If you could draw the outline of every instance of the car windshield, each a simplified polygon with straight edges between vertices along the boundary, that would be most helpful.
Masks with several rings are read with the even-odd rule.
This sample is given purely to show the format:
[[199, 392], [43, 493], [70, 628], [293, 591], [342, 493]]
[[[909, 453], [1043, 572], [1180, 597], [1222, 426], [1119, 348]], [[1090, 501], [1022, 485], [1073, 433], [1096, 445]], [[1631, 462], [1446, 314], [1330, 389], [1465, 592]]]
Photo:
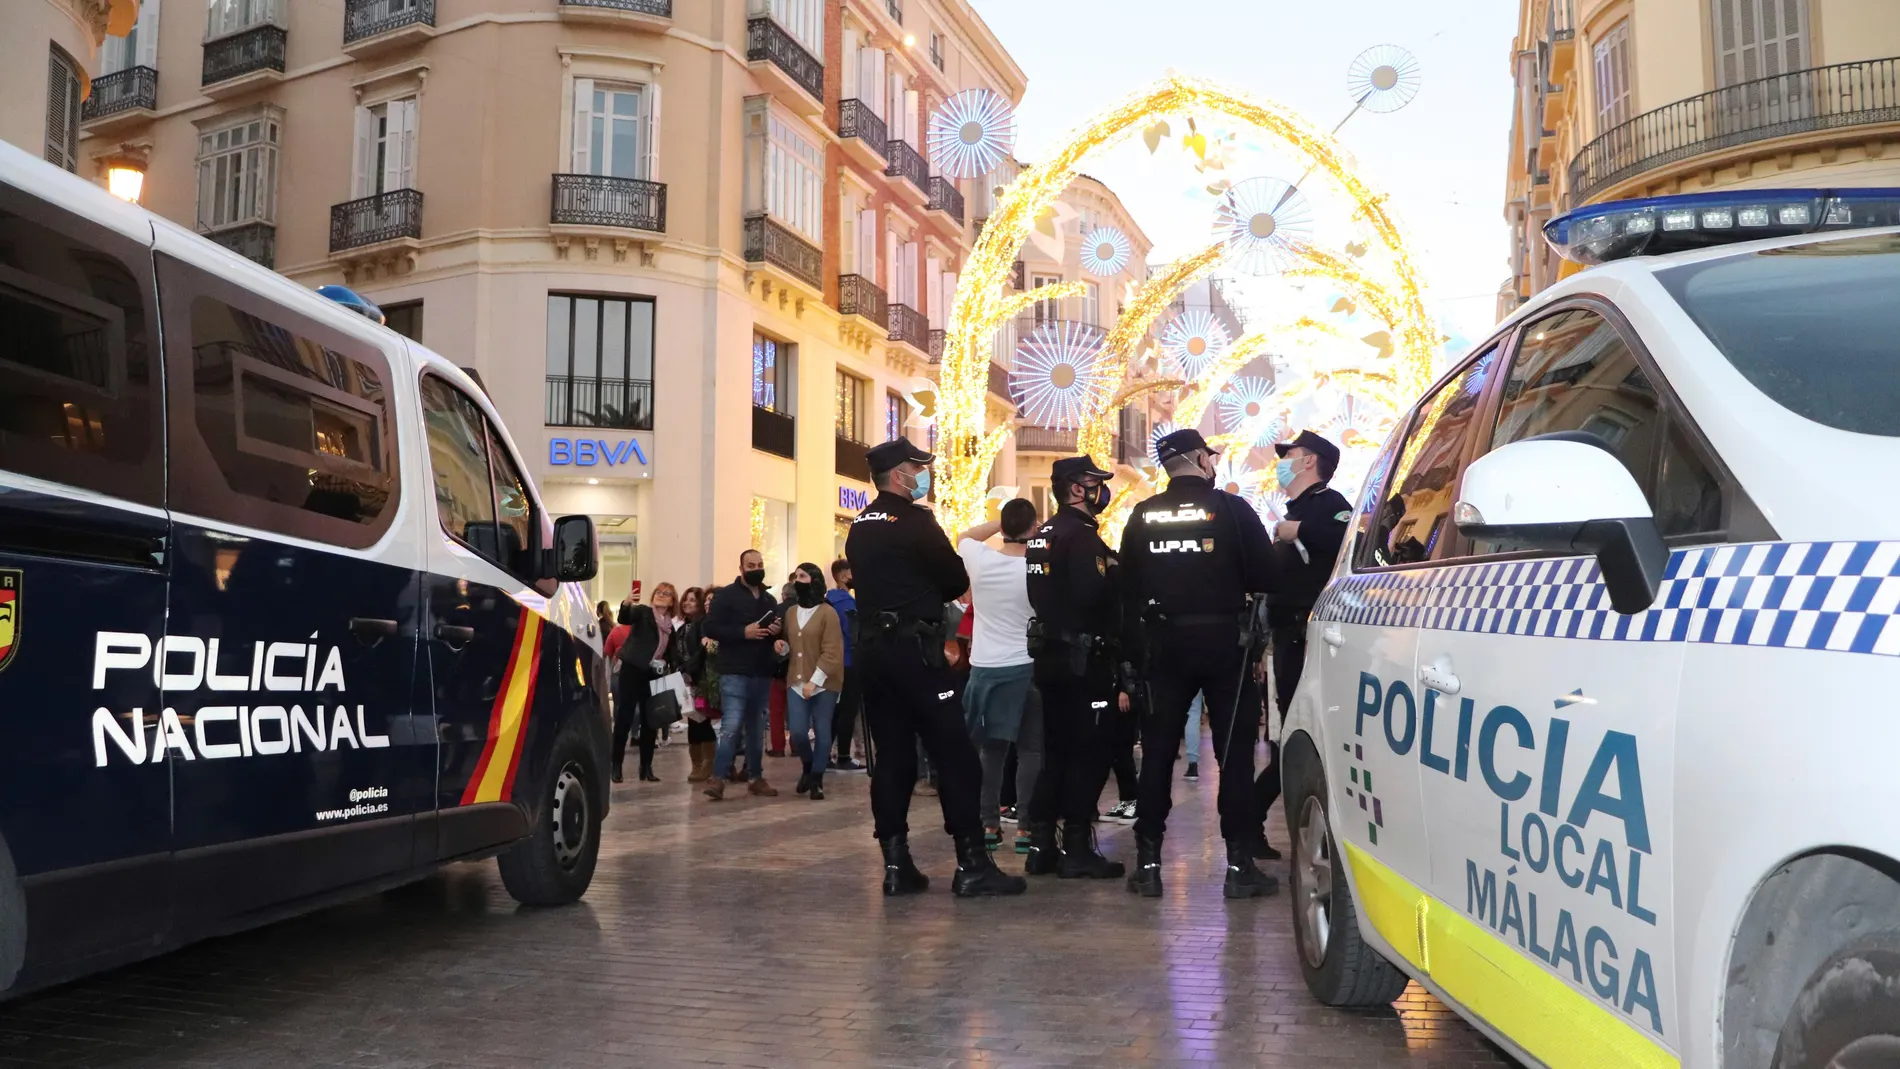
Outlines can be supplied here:
[[1656, 276], [1729, 361], [1757, 388], [1788, 410], [1834, 428], [1868, 434], [1900, 437], [1900, 235], [1884, 234], [1783, 247], [1661, 271]]

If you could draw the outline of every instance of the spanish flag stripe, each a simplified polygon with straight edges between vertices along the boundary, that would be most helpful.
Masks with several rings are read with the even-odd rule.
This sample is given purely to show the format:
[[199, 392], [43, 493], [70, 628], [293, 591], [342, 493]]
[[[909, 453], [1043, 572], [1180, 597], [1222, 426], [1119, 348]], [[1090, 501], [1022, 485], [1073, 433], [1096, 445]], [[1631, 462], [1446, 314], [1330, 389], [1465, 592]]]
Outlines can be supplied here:
[[525, 721], [531, 707], [540, 654], [543, 621], [539, 616], [524, 608], [504, 674], [491, 714], [486, 744], [482, 756], [462, 798], [462, 804], [496, 801], [505, 798], [505, 786], [512, 778], [514, 764], [518, 761]]

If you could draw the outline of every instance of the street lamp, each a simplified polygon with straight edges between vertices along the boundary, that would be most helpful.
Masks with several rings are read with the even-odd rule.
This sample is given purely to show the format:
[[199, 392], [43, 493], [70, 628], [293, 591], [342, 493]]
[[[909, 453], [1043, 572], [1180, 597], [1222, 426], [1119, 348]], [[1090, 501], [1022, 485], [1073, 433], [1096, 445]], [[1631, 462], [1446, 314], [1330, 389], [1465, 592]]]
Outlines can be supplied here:
[[105, 173], [107, 189], [114, 195], [136, 205], [141, 198], [147, 163], [146, 154], [124, 145], [118, 153], [100, 159]]

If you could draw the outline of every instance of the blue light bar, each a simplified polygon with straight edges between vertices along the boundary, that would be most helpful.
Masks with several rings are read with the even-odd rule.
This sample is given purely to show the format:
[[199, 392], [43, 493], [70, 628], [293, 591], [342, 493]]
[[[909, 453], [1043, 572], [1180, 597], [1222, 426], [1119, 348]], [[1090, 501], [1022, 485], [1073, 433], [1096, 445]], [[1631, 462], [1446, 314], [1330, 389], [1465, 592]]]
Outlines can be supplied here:
[[1586, 206], [1549, 221], [1543, 229], [1548, 242], [1565, 259], [1590, 266], [1635, 255], [1657, 255], [1767, 238], [1900, 225], [1900, 188], [1734, 190], [1608, 202]]
[[386, 317], [377, 305], [345, 286], [331, 284], [317, 287], [316, 292], [322, 296], [381, 325], [386, 325]]

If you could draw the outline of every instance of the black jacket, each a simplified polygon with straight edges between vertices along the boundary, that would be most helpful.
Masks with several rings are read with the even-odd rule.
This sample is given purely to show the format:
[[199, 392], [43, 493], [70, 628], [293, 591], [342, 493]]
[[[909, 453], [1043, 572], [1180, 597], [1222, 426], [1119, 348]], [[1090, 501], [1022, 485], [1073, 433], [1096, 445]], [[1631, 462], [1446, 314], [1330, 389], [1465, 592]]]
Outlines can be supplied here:
[[[1299, 522], [1298, 548], [1291, 543], [1275, 544], [1276, 560], [1283, 579], [1270, 600], [1270, 609], [1276, 623], [1285, 621], [1287, 613], [1309, 610], [1316, 602], [1332, 573], [1351, 521], [1353, 507], [1342, 494], [1323, 483], [1310, 487], [1287, 504], [1286, 519]], [[1305, 559], [1300, 556], [1299, 547], [1306, 549]]]
[[853, 522], [846, 543], [846, 555], [852, 569], [859, 619], [867, 623], [880, 612], [894, 612], [906, 622], [938, 623], [943, 617], [945, 604], [960, 597], [970, 586], [964, 565], [930, 510], [918, 506], [904, 496], [884, 490]]
[[1164, 491], [1145, 500], [1134, 509], [1124, 532], [1121, 556], [1127, 646], [1139, 649], [1144, 617], [1168, 616], [1170, 629], [1189, 627], [1238, 632], [1247, 594], [1278, 590], [1278, 572], [1272, 543], [1258, 514], [1244, 499], [1213, 487], [1209, 480], [1194, 476], [1175, 476]]
[[1087, 634], [1120, 640], [1119, 571], [1115, 557], [1100, 536], [1097, 521], [1082, 510], [1068, 505], [1037, 529], [1028, 541], [1025, 555], [1029, 601], [1048, 641], [1066, 646], [1070, 635]]
[[775, 656], [772, 638], [752, 639], [745, 637], [745, 626], [756, 623], [768, 624], [780, 615], [778, 603], [768, 589], [756, 594], [739, 578], [734, 583], [718, 591], [704, 623], [704, 634], [719, 643], [718, 661], [721, 674], [767, 678], [774, 674]]

